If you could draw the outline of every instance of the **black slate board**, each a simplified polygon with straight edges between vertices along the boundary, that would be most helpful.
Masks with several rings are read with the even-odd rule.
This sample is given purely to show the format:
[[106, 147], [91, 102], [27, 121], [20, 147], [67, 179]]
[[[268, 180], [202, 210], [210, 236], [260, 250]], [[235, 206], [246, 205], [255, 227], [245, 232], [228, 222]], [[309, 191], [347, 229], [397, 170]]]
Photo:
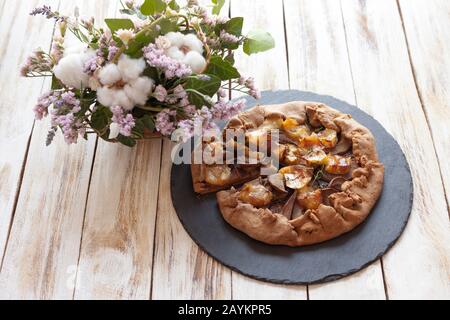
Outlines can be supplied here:
[[371, 130], [376, 139], [379, 156], [385, 167], [385, 180], [382, 195], [366, 221], [347, 234], [320, 244], [296, 248], [268, 245], [254, 240], [226, 223], [219, 212], [214, 194], [203, 196], [194, 195], [189, 165], [173, 165], [171, 176], [171, 191], [173, 203], [178, 216], [187, 232], [199, 246], [217, 260], [234, 270], [256, 279], [277, 283], [290, 284], [307, 284], [331, 281], [351, 274], [365, 267], [383, 255], [396, 241], [404, 229], [411, 211], [413, 196], [413, 185], [409, 166], [400, 147], [390, 134], [373, 118], [356, 107], [332, 97], [301, 91], [290, 90], [288, 91], [263, 92], [259, 101], [247, 97], [247, 105], [250, 107], [257, 104], [274, 104], [297, 100], [322, 102], [345, 113], [349, 113], [359, 122]]

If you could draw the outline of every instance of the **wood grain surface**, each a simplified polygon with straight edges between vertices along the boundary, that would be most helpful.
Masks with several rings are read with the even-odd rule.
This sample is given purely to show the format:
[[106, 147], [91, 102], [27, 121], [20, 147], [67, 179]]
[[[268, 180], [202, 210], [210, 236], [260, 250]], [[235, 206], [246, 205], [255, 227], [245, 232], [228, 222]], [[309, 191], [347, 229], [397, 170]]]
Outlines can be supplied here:
[[133, 149], [92, 139], [68, 147], [59, 134], [50, 147], [44, 147], [48, 123], [34, 121], [31, 109], [40, 93], [48, 90], [50, 83], [42, 78], [24, 79], [19, 77], [19, 66], [36, 46], [47, 50], [51, 43], [53, 24], [41, 17], [31, 17], [27, 14], [37, 5], [48, 4], [67, 14], [78, 6], [82, 15], [94, 15], [99, 24], [106, 17], [118, 16], [118, 0], [28, 1], [0, 0], [0, 298], [9, 299], [413, 299], [450, 299], [450, 243], [449, 220], [450, 177], [450, 132], [448, 125], [450, 118], [450, 32], [450, 2], [445, 0], [341, 0], [227, 1], [221, 14], [245, 17], [245, 32], [251, 27], [268, 29], [275, 38], [276, 49], [249, 57], [241, 53], [236, 55], [236, 63], [243, 75], [254, 76], [259, 89], [301, 89], [331, 95], [356, 105], [376, 118], [397, 140], [405, 153], [413, 174], [415, 194], [412, 214], [404, 234], [384, 257], [358, 273], [334, 282], [309, 286], [276, 285], [250, 279], [226, 268], [202, 251], [185, 232], [174, 211], [170, 196], [171, 142], [157, 139], [140, 143]]

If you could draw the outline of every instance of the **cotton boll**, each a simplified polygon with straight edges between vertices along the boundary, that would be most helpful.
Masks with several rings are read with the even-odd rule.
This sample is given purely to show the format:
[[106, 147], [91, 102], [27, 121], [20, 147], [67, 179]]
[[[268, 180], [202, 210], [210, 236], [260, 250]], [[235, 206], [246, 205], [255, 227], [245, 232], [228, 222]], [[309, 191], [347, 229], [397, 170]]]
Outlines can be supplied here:
[[100, 69], [98, 75], [100, 82], [104, 85], [111, 85], [117, 82], [122, 79], [122, 78], [121, 74], [117, 66], [113, 63], [110, 63]]
[[165, 35], [165, 36], [171, 43], [172, 46], [181, 47], [183, 44], [184, 36], [182, 33], [178, 32], [170, 32]]
[[92, 76], [91, 76], [88, 81], [88, 85], [92, 90], [96, 91], [101, 85], [97, 78], [96, 78]]
[[183, 45], [189, 48], [194, 51], [198, 52], [200, 54], [204, 53], [203, 52], [203, 45], [201, 41], [193, 34], [188, 34], [184, 36], [183, 41]]
[[137, 79], [124, 86], [124, 90], [127, 95], [135, 104], [144, 105], [146, 102], [150, 93], [151, 93], [154, 84], [153, 80], [147, 77], [140, 77]]
[[87, 48], [87, 46], [86, 44], [78, 43], [76, 44], [70, 45], [66, 45], [64, 49], [64, 54], [65, 56], [73, 54], [79, 54], [85, 52]]
[[178, 47], [174, 46], [168, 49], [166, 53], [169, 57], [178, 61], [182, 61], [183, 60], [185, 55], [184, 54]]
[[115, 92], [116, 90], [108, 88], [109, 87], [99, 87], [97, 91], [97, 99], [102, 105], [107, 106], [112, 106], [114, 102], [115, 98]]
[[145, 68], [145, 62], [144, 58], [137, 59], [133, 59], [128, 56], [124, 54], [120, 56], [120, 58], [117, 66], [122, 76], [122, 80], [128, 82], [132, 80], [137, 79], [144, 70]]
[[110, 128], [110, 132], [108, 138], [111, 139], [115, 139], [119, 134], [120, 129], [118, 124], [116, 123], [111, 123]]
[[206, 61], [204, 57], [199, 53], [196, 51], [191, 51], [186, 54], [186, 55], [182, 62], [187, 65], [191, 67], [191, 68], [194, 73], [198, 73], [202, 72], [206, 65]]
[[82, 85], [84, 87], [88, 86], [89, 76], [83, 72], [84, 63], [86, 58], [86, 54], [80, 53], [82, 54], [70, 54], [61, 58], [57, 65], [54, 67], [53, 71], [56, 77], [64, 84], [69, 87], [80, 89]]
[[124, 109], [127, 110], [129, 110], [133, 109], [134, 105], [133, 101], [128, 97], [124, 90], [115, 90], [115, 94], [114, 101], [113, 105], [120, 106]]

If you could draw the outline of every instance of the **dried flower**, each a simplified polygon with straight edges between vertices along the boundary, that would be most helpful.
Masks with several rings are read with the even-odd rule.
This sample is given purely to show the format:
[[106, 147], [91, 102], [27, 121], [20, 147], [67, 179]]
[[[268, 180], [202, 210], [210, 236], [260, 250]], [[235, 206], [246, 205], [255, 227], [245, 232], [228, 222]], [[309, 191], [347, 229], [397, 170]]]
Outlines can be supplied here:
[[220, 100], [216, 103], [215, 103], [211, 109], [211, 112], [214, 119], [220, 120], [224, 120], [228, 119], [242, 111], [245, 105], [245, 100], [243, 99], [239, 99], [241, 100], [234, 101], [230, 101], [226, 102], [222, 100]]
[[155, 89], [153, 93], [153, 97], [157, 99], [158, 101], [163, 102], [166, 100], [167, 96], [167, 91], [162, 85], [158, 85]]
[[225, 31], [226, 30], [221, 30], [220, 34], [220, 38], [223, 42], [233, 44], [237, 43], [240, 41], [238, 37]]
[[60, 16], [58, 12], [54, 11], [53, 12], [50, 6], [43, 5], [42, 7], [38, 7], [34, 9], [29, 14], [33, 16], [40, 15], [46, 16], [47, 19], [54, 19], [57, 21], [62, 21], [66, 19], [66, 17]]
[[143, 49], [145, 59], [150, 66], [160, 69], [164, 73], [166, 78], [171, 79], [175, 77], [179, 78], [183, 78], [187, 76], [191, 75], [192, 71], [190, 67], [178, 61], [167, 56], [162, 49], [157, 48], [155, 44], [150, 44]]
[[135, 35], [134, 31], [131, 29], [120, 29], [115, 32], [115, 35], [126, 45], [128, 44], [130, 40], [134, 39]]
[[174, 119], [173, 119], [176, 115], [176, 111], [174, 110], [168, 109], [164, 109], [157, 114], [156, 119], [155, 126], [156, 130], [160, 132], [163, 135], [169, 136], [174, 130], [175, 128]]
[[[113, 114], [112, 119], [112, 123], [116, 124], [118, 129], [118, 133], [119, 133], [125, 136], [130, 136], [133, 128], [135, 127], [135, 121], [131, 113], [125, 114], [125, 113], [123, 109], [119, 106], [117, 106], [110, 108]], [[118, 134], [114, 135], [116, 136], [110, 134], [110, 138], [115, 138]]]

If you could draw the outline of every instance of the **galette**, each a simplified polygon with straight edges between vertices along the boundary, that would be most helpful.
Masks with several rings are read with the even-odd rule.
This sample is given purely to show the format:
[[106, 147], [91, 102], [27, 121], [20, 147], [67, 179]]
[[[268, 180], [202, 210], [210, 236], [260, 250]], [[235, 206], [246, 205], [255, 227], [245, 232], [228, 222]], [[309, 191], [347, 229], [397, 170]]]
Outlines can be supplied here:
[[[378, 158], [374, 137], [369, 130], [351, 117], [321, 103], [296, 101], [278, 105], [256, 106], [232, 118], [226, 126], [221, 139], [210, 139], [197, 146], [205, 157], [201, 163], [191, 165], [191, 169], [194, 191], [201, 194], [216, 192], [218, 206], [223, 217], [230, 225], [257, 240], [270, 244], [300, 246], [322, 242], [336, 237], [351, 230], [366, 219], [381, 193], [383, 185], [384, 169]], [[230, 131], [243, 132], [243, 138], [230, 137], [224, 133]]]

